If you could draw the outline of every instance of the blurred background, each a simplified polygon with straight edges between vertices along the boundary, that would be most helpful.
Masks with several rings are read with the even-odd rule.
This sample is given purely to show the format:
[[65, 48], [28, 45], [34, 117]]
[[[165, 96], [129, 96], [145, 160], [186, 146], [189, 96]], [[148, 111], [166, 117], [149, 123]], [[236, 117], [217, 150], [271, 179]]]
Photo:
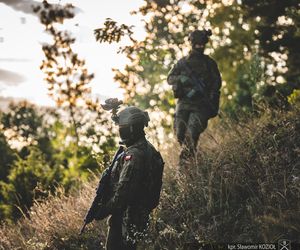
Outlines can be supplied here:
[[[205, 207], [205, 219], [215, 212], [216, 218], [224, 218], [218, 212], [228, 205], [227, 216], [234, 216], [240, 208], [237, 203], [257, 204], [258, 193], [265, 197], [265, 185], [256, 183], [260, 172], [247, 184], [248, 173], [241, 174], [240, 183], [253, 187], [262, 185], [262, 190], [254, 192], [255, 200], [251, 195], [233, 201], [233, 207], [221, 199], [223, 188], [239, 193], [235, 180], [225, 177], [229, 173], [235, 174], [236, 166], [250, 166], [254, 158], [262, 160], [256, 166], [290, 169], [288, 176], [296, 177], [294, 186], [281, 188], [292, 192], [274, 193], [274, 197], [282, 195], [284, 201], [278, 201], [278, 211], [299, 211], [299, 202], [293, 203], [299, 195], [299, 171], [295, 173], [295, 166], [299, 166], [299, 144], [296, 140], [299, 124], [297, 119], [300, 95], [300, 24], [299, 0], [278, 1], [268, 0], [257, 1], [243, 0], [156, 0], [150, 1], [134, 0], [86, 1], [72, 0], [41, 1], [35, 0], [0, 0], [0, 188], [0, 219], [3, 225], [13, 225], [21, 218], [31, 218], [30, 212], [63, 188], [63, 196], [78, 197], [78, 192], [84, 188], [88, 180], [103, 170], [118, 144], [118, 135], [108, 113], [104, 112], [100, 105], [107, 97], [116, 97], [123, 100], [126, 105], [135, 105], [150, 112], [151, 122], [147, 130], [148, 138], [166, 155], [168, 168], [174, 169], [176, 154], [170, 149], [178, 147], [172, 130], [176, 99], [166, 81], [167, 75], [173, 64], [189, 52], [188, 34], [196, 29], [212, 29], [212, 35], [205, 51], [216, 61], [222, 76], [221, 103], [219, 116], [211, 121], [201, 141], [202, 162], [209, 169], [203, 174], [212, 176], [222, 169], [220, 161], [227, 162], [228, 171], [217, 175], [215, 186], [213, 181], [205, 184], [216, 188], [217, 195], [199, 194], [210, 207]], [[241, 239], [260, 239], [254, 232], [264, 215], [278, 217], [263, 209], [255, 215], [253, 204], [236, 228], [246, 230], [249, 223], [254, 226]], [[194, 229], [199, 239], [218, 240], [233, 222], [229, 220], [218, 224], [226, 226], [214, 227], [212, 222], [207, 221], [206, 227]], [[165, 234], [161, 244], [170, 244], [171, 230], [176, 220], [170, 215], [175, 214], [170, 205], [178, 194], [170, 190], [175, 180], [168, 180], [166, 191], [173, 193], [165, 208], [167, 212], [158, 218], [174, 219], [171, 223], [164, 224]], [[299, 225], [290, 227], [278, 220], [279, 230], [259, 232], [267, 240], [275, 239], [287, 231], [294, 237], [299, 231]], [[35, 242], [30, 234], [24, 236], [30, 243], [17, 243], [25, 249], [32, 243], [48, 242], [51, 246], [52, 233], [46, 236], [42, 232]], [[3, 226], [0, 232], [3, 246], [13, 247], [9, 226]], [[58, 237], [72, 239], [77, 223], [71, 231], [61, 232]], [[279, 142], [291, 148], [291, 155], [279, 150]], [[255, 138], [261, 138], [261, 147], [252, 148]], [[262, 145], [274, 147], [270, 152], [264, 151]], [[236, 146], [244, 144], [245, 156]], [[213, 196], [217, 199], [218, 208], [214, 210]], [[275, 200], [270, 200], [266, 207], [273, 207]], [[187, 221], [191, 222], [196, 219], [190, 216]], [[278, 183], [285, 182], [278, 177]], [[199, 202], [194, 199], [190, 205]], [[82, 204], [87, 204], [88, 196]], [[184, 244], [178, 241], [178, 247]], [[167, 155], [174, 155], [173, 160]], [[277, 156], [283, 158], [279, 162]]]
[[[1, 103], [10, 98], [26, 99], [38, 105], [56, 105], [48, 96], [46, 85], [42, 83], [44, 78], [42, 73], [39, 69], [43, 56], [42, 45], [52, 39], [45, 33], [37, 15], [32, 11], [32, 6], [40, 4], [43, 1], [1, 1], [1, 23], [0, 32], [1, 76], [0, 83]], [[111, 1], [107, 4], [103, 4], [92, 1], [49, 1], [49, 3], [58, 4], [72, 3], [75, 7], [74, 11], [76, 14], [73, 18], [65, 22], [64, 26], [66, 30], [70, 31], [76, 40], [74, 46], [74, 50], [79, 53], [81, 57], [85, 59], [88, 67], [95, 75], [94, 79], [90, 82], [94, 95], [110, 96], [122, 97], [122, 91], [118, 90], [118, 86], [113, 81], [113, 75], [111, 68], [123, 68], [126, 62], [125, 57], [117, 54], [119, 46], [126, 44], [126, 40], [119, 45], [112, 44], [108, 46], [104, 44], [100, 45], [95, 42], [95, 38], [92, 31], [104, 22], [105, 18], [110, 17], [117, 21], [135, 25], [135, 36], [142, 38], [145, 34], [142, 26], [141, 17], [130, 15], [130, 11], [137, 8], [142, 1], [131, 1], [127, 3], [119, 1]]]

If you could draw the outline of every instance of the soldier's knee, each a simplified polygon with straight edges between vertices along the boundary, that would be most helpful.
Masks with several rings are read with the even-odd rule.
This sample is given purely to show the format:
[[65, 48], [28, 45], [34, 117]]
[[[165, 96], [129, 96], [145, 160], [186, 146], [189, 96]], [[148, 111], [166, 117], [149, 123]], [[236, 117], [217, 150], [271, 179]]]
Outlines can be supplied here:
[[200, 135], [200, 134], [204, 132], [207, 127], [207, 122], [206, 124], [204, 123], [203, 125], [203, 123], [199, 125], [195, 128], [191, 130], [193, 131], [191, 132], [192, 136], [193, 139], [197, 139]]
[[177, 139], [180, 144], [183, 144], [185, 139], [185, 133], [182, 132], [184, 131], [176, 131], [176, 133]]
[[189, 128], [193, 138], [195, 138], [199, 136], [207, 127], [208, 123], [208, 121], [205, 116], [204, 116], [200, 113], [194, 113], [189, 121]]
[[179, 122], [178, 121], [175, 127], [175, 131], [178, 142], [181, 144], [184, 142], [186, 130], [186, 124], [182, 121]]

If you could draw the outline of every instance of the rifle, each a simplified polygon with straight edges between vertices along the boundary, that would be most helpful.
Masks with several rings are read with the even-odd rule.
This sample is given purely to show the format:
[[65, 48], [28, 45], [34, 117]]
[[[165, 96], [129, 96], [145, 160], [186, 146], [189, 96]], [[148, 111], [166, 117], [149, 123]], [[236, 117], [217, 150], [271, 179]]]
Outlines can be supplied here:
[[192, 85], [192, 89], [185, 95], [189, 98], [191, 98], [196, 94], [200, 94], [200, 96], [205, 97], [205, 91], [206, 85], [200, 78], [196, 77], [194, 71], [186, 64], [188, 63], [184, 61], [182, 62], [181, 63], [181, 67], [182, 65], [188, 74], [188, 78], [189, 77], [193, 86]]
[[84, 219], [84, 223], [80, 231], [79, 235], [80, 235], [84, 232], [86, 225], [92, 222], [97, 216], [97, 212], [101, 209], [101, 205], [105, 202], [105, 194], [107, 194], [107, 190], [110, 177], [112, 169], [116, 161], [122, 156], [124, 152], [124, 149], [121, 145], [115, 154], [113, 159], [109, 167], [105, 169], [100, 179], [98, 186], [96, 190], [96, 194], [94, 199], [89, 210], [88, 210]]
[[195, 96], [197, 94], [201, 95], [200, 96], [207, 105], [209, 109], [210, 113], [210, 117], [208, 118], [216, 117], [214, 116], [218, 115], [219, 105], [219, 92], [217, 97], [218, 99], [217, 104], [212, 103], [212, 99], [211, 101], [205, 94], [206, 84], [203, 82], [204, 81], [195, 75], [196, 74], [187, 64], [187, 62], [183, 61], [182, 63], [181, 61], [181, 66], [183, 66], [186, 71], [187, 72], [192, 84], [193, 85], [191, 90], [186, 94], [186, 97], [191, 98]]

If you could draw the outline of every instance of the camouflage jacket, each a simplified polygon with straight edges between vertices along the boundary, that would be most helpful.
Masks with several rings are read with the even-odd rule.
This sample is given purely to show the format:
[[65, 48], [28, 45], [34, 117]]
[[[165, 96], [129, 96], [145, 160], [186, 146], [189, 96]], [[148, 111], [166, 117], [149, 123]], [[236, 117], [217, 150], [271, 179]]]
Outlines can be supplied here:
[[[219, 98], [220, 89], [221, 85], [221, 77], [216, 63], [213, 59], [208, 56], [204, 54], [198, 54], [197, 52], [191, 51], [189, 55], [179, 60], [173, 67], [169, 72], [167, 80], [170, 85], [175, 86], [181, 85], [183, 89], [192, 87], [191, 86], [188, 81], [184, 83], [182, 81], [182, 76], [189, 77], [189, 74], [183, 64], [185, 64], [190, 67], [192, 71], [196, 73], [199, 78], [205, 83], [205, 97], [211, 99], [215, 98]], [[178, 99], [177, 110], [180, 109], [193, 110], [206, 112], [207, 106], [206, 108], [207, 103], [203, 99], [196, 96], [195, 98], [189, 98], [184, 96]]]
[[125, 154], [116, 162], [112, 169], [109, 191], [110, 189], [110, 198], [106, 204], [106, 208], [112, 216], [115, 214], [123, 217], [123, 222], [129, 226], [133, 224], [141, 230], [147, 225], [150, 210], [145, 206], [147, 198], [146, 189], [145, 185], [147, 176], [145, 176], [148, 160], [148, 153], [147, 146], [150, 146], [150, 150], [154, 147], [144, 138], [143, 138], [125, 150]]

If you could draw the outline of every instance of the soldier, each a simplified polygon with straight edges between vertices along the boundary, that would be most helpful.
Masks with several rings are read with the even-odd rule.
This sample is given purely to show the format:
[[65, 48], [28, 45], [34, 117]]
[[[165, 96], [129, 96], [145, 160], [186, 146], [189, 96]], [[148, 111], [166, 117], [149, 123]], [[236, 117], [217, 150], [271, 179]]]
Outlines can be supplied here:
[[221, 77], [216, 62], [207, 55], [204, 54], [205, 45], [208, 41], [209, 36], [211, 36], [211, 30], [195, 30], [189, 35], [189, 39], [192, 49], [189, 55], [179, 60], [170, 71], [167, 80], [172, 87], [174, 93], [174, 97], [178, 99], [175, 116], [174, 127], [178, 141], [182, 147], [182, 150], [180, 156], [180, 166], [190, 157], [195, 155], [200, 134], [205, 130], [209, 119], [216, 116], [218, 112], [221, 81]]
[[108, 199], [106, 203], [101, 206], [101, 210], [97, 214], [97, 219], [102, 219], [109, 215], [111, 215], [108, 221], [109, 228], [106, 245], [106, 249], [111, 250], [127, 250], [136, 249], [138, 242], [146, 232], [149, 215], [152, 209], [156, 207], [158, 204], [162, 182], [163, 160], [160, 154], [145, 138], [144, 127], [148, 125], [149, 118], [148, 113], [141, 110], [135, 107], [128, 107], [118, 113], [114, 118], [119, 127], [119, 132], [122, 142], [127, 148], [118, 156], [111, 172], [108, 187]]

